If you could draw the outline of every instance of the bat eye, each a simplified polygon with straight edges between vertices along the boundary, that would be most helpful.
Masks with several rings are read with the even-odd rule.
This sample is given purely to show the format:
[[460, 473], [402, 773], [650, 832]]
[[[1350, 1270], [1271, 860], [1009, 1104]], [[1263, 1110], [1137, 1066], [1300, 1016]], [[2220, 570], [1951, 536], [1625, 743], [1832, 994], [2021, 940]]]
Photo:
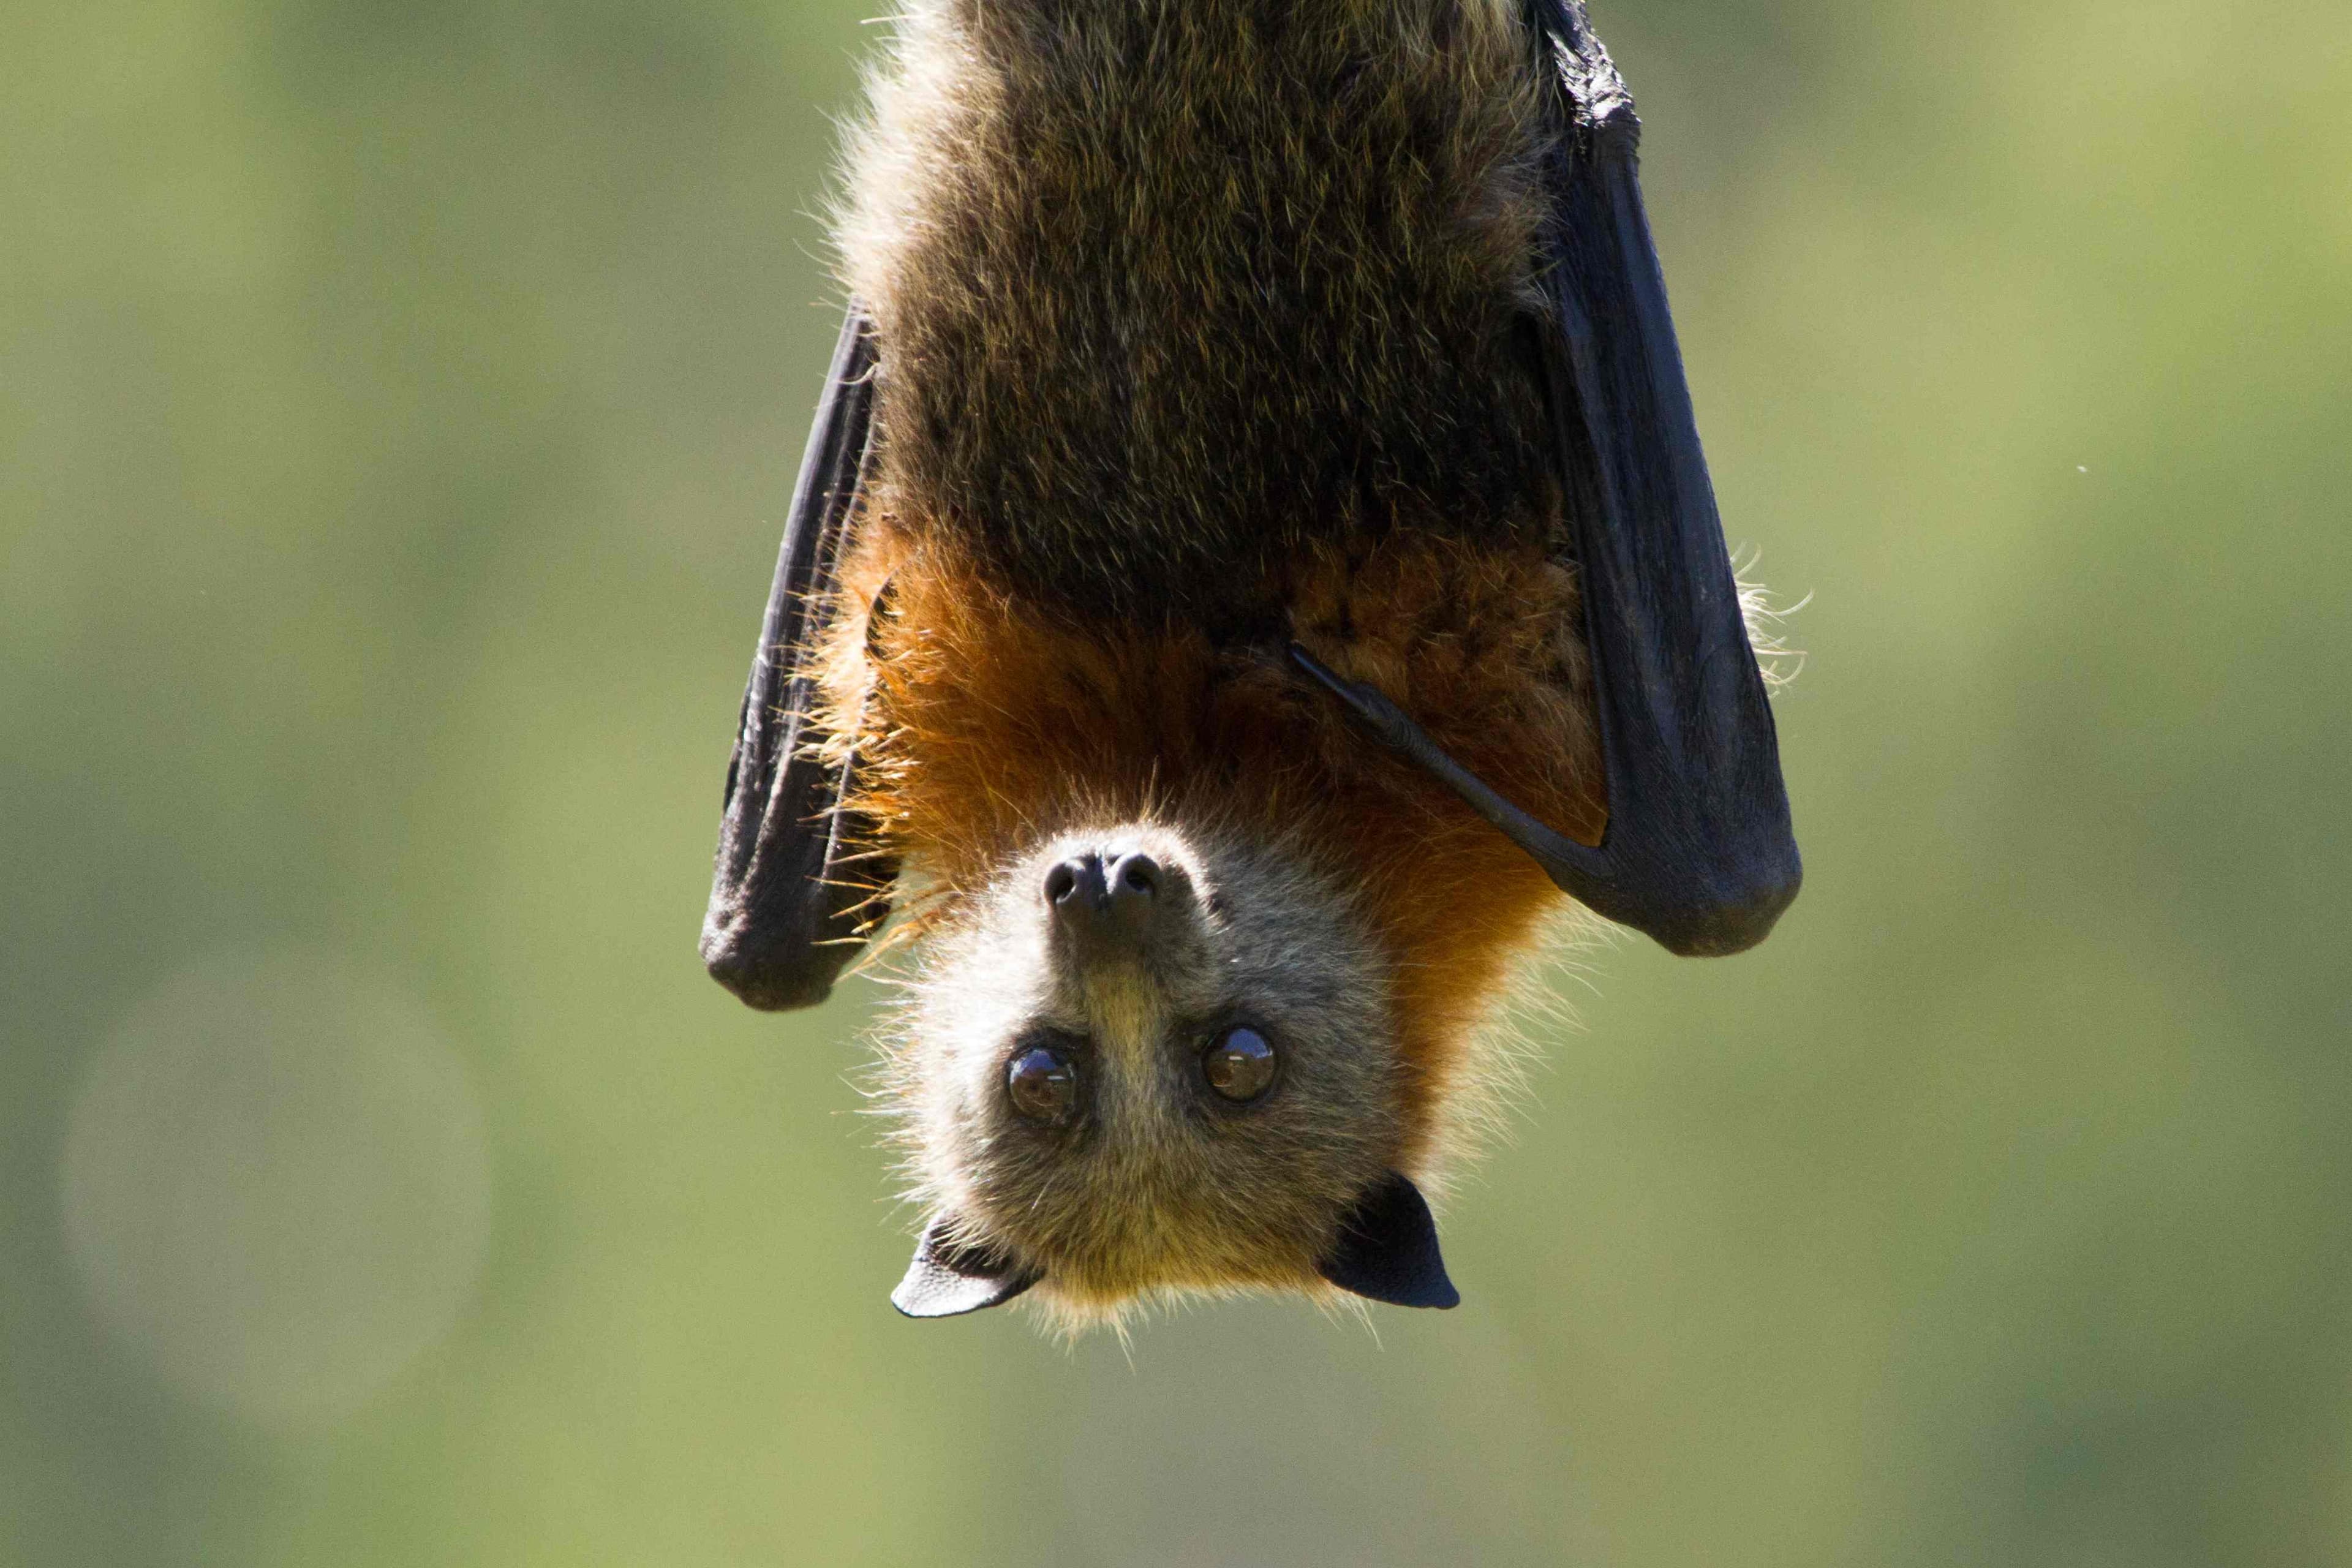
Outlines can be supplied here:
[[1224, 1100], [1244, 1104], [1260, 1098], [1271, 1085], [1276, 1073], [1277, 1058], [1274, 1047], [1260, 1032], [1244, 1026], [1227, 1029], [1213, 1041], [1203, 1056], [1203, 1071], [1210, 1087]]
[[1016, 1110], [1027, 1120], [1055, 1126], [1067, 1121], [1076, 1103], [1077, 1078], [1075, 1067], [1061, 1054], [1045, 1047], [1033, 1047], [1015, 1055], [1007, 1068], [1008, 1094]]

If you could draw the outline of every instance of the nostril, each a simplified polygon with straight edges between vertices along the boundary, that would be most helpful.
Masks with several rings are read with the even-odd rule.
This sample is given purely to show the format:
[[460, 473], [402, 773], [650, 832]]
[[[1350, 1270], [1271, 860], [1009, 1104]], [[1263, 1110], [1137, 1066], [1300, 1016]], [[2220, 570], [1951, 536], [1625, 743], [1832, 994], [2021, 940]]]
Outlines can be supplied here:
[[1073, 864], [1066, 862], [1053, 867], [1046, 874], [1044, 884], [1044, 894], [1050, 905], [1062, 905], [1073, 895], [1078, 884], [1077, 871]]
[[1160, 889], [1162, 872], [1159, 863], [1149, 856], [1139, 852], [1128, 855], [1119, 860], [1116, 868], [1113, 884], [1118, 892], [1150, 897], [1157, 894]]

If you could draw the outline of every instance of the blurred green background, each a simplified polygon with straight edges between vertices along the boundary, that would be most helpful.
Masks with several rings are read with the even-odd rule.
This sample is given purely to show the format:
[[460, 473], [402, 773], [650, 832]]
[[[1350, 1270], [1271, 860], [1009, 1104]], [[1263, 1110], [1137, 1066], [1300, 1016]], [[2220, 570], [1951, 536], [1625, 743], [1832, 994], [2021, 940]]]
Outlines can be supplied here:
[[1728, 527], [1785, 602], [1811, 664], [1779, 709], [1810, 884], [1779, 936], [1751, 957], [1698, 965], [1629, 943], [1561, 981], [1585, 1028], [1537, 1027], [1548, 1061], [1527, 1116], [1447, 1216], [1460, 1312], [1333, 1325], [1297, 1304], [1227, 1305], [1059, 1349], [1013, 1315], [918, 1326], [886, 1307], [909, 1242], [855, 1086], [866, 985], [812, 1017], [757, 1017], [701, 977], [693, 952], [735, 707], [835, 310], [822, 261], [833, 131], [879, 37], [866, 1], [33, 0], [0, 28], [0, 1561], [11, 1564], [1393, 1563], [2266, 1565], [2352, 1561], [2351, 949], [2352, 16], [2338, 0], [1599, 1], [1597, 19], [1643, 99], [1650, 195]]

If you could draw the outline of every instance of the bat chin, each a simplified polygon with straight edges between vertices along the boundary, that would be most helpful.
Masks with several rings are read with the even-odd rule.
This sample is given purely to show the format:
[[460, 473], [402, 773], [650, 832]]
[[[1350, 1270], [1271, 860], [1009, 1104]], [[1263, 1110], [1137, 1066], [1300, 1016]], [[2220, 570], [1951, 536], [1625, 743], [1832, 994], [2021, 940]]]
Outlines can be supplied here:
[[1092, 1232], [1055, 1252], [1011, 1242], [954, 1240], [968, 1226], [937, 1219], [929, 1226], [893, 1301], [910, 1317], [955, 1316], [1018, 1300], [1066, 1339], [1122, 1322], [1139, 1312], [1195, 1300], [1253, 1294], [1303, 1296], [1329, 1310], [1346, 1297], [1410, 1308], [1452, 1308], [1462, 1300], [1447, 1274], [1430, 1208], [1412, 1180], [1392, 1170], [1377, 1174], [1314, 1240], [1301, 1234], [1253, 1234], [1219, 1217], [1174, 1205], [1145, 1211], [1155, 1223], [1117, 1225]]

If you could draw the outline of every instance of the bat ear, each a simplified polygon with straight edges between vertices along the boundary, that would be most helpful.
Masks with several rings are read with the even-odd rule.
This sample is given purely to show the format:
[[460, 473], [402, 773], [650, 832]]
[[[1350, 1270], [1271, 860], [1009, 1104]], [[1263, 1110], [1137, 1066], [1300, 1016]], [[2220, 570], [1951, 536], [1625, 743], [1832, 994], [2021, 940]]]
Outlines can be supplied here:
[[1446, 1275], [1432, 1214], [1419, 1189], [1406, 1177], [1391, 1171], [1363, 1197], [1342, 1221], [1332, 1248], [1318, 1268], [1324, 1279], [1356, 1295], [1384, 1303], [1409, 1307], [1449, 1309], [1459, 1304], [1460, 1295]]
[[954, 1226], [949, 1216], [940, 1215], [926, 1227], [906, 1275], [891, 1295], [892, 1304], [908, 1318], [929, 1319], [958, 1316], [1003, 1304], [1029, 1289], [1043, 1276], [1000, 1251], [957, 1243], [948, 1238]]

